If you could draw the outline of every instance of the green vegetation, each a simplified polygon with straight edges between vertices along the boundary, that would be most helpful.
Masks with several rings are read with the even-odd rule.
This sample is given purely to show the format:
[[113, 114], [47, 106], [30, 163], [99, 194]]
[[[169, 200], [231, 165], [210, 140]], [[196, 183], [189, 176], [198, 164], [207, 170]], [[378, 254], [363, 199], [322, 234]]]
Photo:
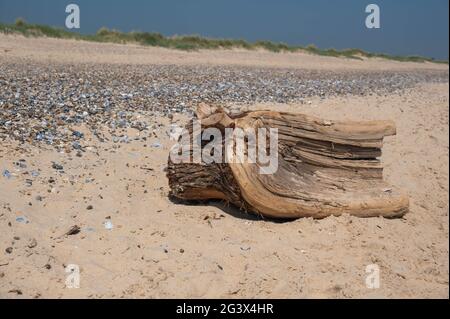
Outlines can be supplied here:
[[124, 43], [136, 43], [144, 45], [155, 46], [184, 50], [215, 49], [226, 49], [241, 48], [250, 50], [263, 49], [274, 52], [286, 52], [305, 51], [310, 53], [324, 56], [343, 57], [355, 59], [361, 59], [364, 57], [374, 57], [400, 61], [447, 63], [449, 61], [441, 61], [430, 58], [418, 56], [396, 56], [379, 53], [370, 53], [360, 49], [346, 49], [342, 50], [330, 49], [320, 49], [313, 45], [309, 45], [305, 47], [296, 46], [292, 46], [282, 43], [276, 43], [269, 41], [257, 41], [253, 43], [243, 40], [207, 38], [195, 35], [166, 37], [159, 33], [139, 32], [134, 32], [125, 33], [115, 30], [110, 30], [104, 27], [98, 30], [96, 34], [92, 35], [85, 35], [70, 31], [60, 28], [36, 24], [28, 24], [21, 18], [17, 18], [14, 24], [6, 24], [0, 23], [0, 32], [5, 33], [17, 33], [26, 36], [40, 36], [101, 42]]

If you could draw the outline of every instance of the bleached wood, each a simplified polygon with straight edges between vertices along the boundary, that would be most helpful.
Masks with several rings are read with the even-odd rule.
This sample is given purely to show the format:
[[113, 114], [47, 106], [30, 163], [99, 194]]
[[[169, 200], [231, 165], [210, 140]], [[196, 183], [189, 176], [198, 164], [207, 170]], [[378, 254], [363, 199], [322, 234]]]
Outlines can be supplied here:
[[[202, 130], [207, 127], [215, 127], [223, 131], [226, 127], [243, 128], [277, 128], [279, 133], [278, 162], [278, 170], [273, 174], [264, 175], [259, 173], [259, 163], [175, 164], [169, 159], [167, 175], [172, 196], [186, 200], [220, 199], [225, 200], [246, 211], [273, 218], [291, 218], [308, 217], [321, 218], [331, 215], [340, 215], [344, 213], [364, 217], [376, 216], [399, 217], [408, 211], [409, 201], [406, 195], [383, 180], [381, 163], [378, 158], [381, 154], [383, 137], [396, 134], [395, 125], [392, 121], [332, 121], [299, 114], [268, 111], [260, 111], [229, 115], [219, 108], [210, 108], [204, 103], [198, 110], [202, 123]], [[193, 132], [191, 126], [187, 124], [190, 134], [199, 134]]]

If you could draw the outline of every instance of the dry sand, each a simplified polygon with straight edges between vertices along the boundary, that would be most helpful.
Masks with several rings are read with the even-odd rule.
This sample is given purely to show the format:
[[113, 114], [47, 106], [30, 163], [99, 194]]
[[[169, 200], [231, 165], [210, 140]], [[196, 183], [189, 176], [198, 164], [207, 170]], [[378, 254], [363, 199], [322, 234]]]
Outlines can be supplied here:
[[202, 50], [190, 52], [138, 45], [127, 45], [78, 41], [74, 40], [30, 38], [0, 34], [0, 53], [5, 57], [24, 58], [34, 60], [50, 62], [128, 64], [132, 65], [149, 64], [202, 65], [226, 65], [265, 67], [324, 70], [338, 70], [342, 71], [351, 70], [404, 70], [419, 69], [448, 70], [448, 65], [432, 63], [420, 63], [400, 62], [375, 58], [359, 60], [354, 59], [318, 56], [306, 53], [275, 53], [262, 50], [249, 51], [241, 49], [225, 50]]
[[[6, 139], [0, 143], [0, 170], [9, 169], [13, 175], [10, 179], [0, 176], [0, 298], [142, 297], [159, 298], [221, 298], [225, 297], [314, 298], [415, 298], [449, 298], [449, 292], [449, 189], [449, 107], [448, 84], [423, 84], [403, 92], [382, 96], [348, 96], [325, 99], [313, 98], [308, 104], [254, 104], [251, 109], [272, 109], [307, 113], [331, 119], [393, 119], [398, 127], [397, 136], [386, 139], [383, 150], [384, 176], [388, 182], [405, 189], [410, 197], [410, 212], [402, 219], [331, 217], [320, 220], [306, 218], [282, 223], [258, 219], [216, 202], [199, 205], [187, 205], [170, 201], [164, 170], [171, 142], [165, 132], [170, 120], [161, 117], [156, 120], [163, 125], [154, 135], [128, 129], [128, 137], [147, 134], [147, 141], [140, 140], [130, 143], [101, 143], [85, 127], [76, 127], [84, 133], [88, 147], [82, 158], [57, 152], [49, 146], [33, 146]], [[298, 54], [275, 54], [266, 52], [206, 51], [191, 53], [152, 48], [48, 39], [30, 39], [0, 35], [0, 49], [9, 51], [0, 53], [0, 59], [27, 59], [54, 62], [168, 63], [185, 63], [240, 64], [318, 69], [407, 69], [434, 68], [448, 71], [448, 65], [401, 63], [381, 60], [357, 61]], [[81, 270], [80, 289], [66, 289], [64, 266], [77, 263]], [[365, 268], [369, 263], [380, 266], [381, 285], [379, 289], [367, 289]], [[62, 236], [73, 225], [81, 226], [81, 232], [71, 236]], [[31, 170], [40, 171], [30, 187], [25, 184]], [[65, 173], [57, 173], [52, 167], [52, 161], [63, 165]], [[177, 114], [173, 122], [183, 124], [187, 116]], [[112, 230], [106, 230], [103, 223], [108, 217], [114, 226]], [[14, 163], [24, 158], [27, 168], [19, 168]], [[156, 141], [161, 141], [162, 148], [150, 147]], [[29, 223], [15, 221], [24, 215]]]

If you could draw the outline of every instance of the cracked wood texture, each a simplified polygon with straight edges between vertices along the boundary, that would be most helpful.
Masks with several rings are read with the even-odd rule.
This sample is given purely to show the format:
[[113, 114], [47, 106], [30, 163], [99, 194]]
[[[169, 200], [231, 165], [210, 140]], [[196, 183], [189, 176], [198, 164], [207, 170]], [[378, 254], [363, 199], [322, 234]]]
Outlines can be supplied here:
[[[272, 174], [260, 174], [260, 164], [246, 161], [242, 163], [174, 163], [169, 155], [167, 175], [169, 182], [171, 196], [184, 200], [220, 199], [231, 203], [239, 208], [248, 212], [271, 218], [296, 218], [305, 217], [322, 218], [332, 215], [349, 214], [362, 217], [382, 216], [387, 217], [401, 217], [408, 211], [409, 203], [408, 197], [399, 190], [383, 181], [383, 168], [379, 159], [384, 137], [396, 134], [395, 124], [391, 121], [331, 121], [300, 114], [269, 111], [258, 111], [235, 114], [227, 114], [221, 109], [201, 104], [197, 110], [197, 116], [201, 121], [201, 131], [195, 131], [191, 121], [187, 124], [185, 133], [192, 139], [209, 127], [217, 128], [224, 134], [225, 128], [240, 128], [245, 129], [278, 128], [278, 169]], [[202, 143], [202, 147], [208, 142]]]

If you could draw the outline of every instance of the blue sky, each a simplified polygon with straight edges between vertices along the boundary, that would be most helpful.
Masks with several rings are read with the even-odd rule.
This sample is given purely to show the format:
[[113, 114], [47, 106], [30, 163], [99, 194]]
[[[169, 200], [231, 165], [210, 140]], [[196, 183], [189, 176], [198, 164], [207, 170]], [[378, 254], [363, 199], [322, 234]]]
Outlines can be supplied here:
[[[448, 59], [449, 36], [449, 24], [448, 20], [449, 0], [443, 0], [296, 0], [149, 0], [129, 0], [125, 1], [115, 0], [0, 0], [0, 22], [11, 23], [18, 17], [23, 17], [27, 22], [45, 24], [64, 27], [66, 15], [65, 8], [68, 3], [75, 3], [79, 5], [81, 13], [81, 27], [77, 32], [86, 33], [93, 33], [103, 26], [124, 31], [155, 31], [165, 35], [184, 34], [198, 34], [211, 37], [232, 38], [242, 38], [250, 41], [261, 40], [269, 40], [296, 45], [314, 44], [321, 48], [361, 48], [369, 51], [403, 55], [420, 55], [442, 59]], [[381, 29], [367, 29], [364, 22], [367, 15], [364, 8], [371, 3], [379, 5], [381, 12]]]

